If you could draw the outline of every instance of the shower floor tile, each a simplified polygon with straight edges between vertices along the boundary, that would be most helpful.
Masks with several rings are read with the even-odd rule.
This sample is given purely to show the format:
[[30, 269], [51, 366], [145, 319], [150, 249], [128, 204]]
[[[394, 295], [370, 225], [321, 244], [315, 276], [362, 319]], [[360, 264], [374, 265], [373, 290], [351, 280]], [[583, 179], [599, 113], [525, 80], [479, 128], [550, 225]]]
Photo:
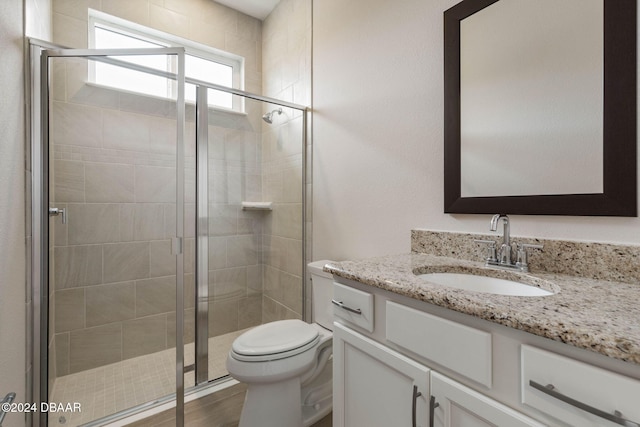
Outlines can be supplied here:
[[[175, 349], [170, 349], [130, 359], [104, 366], [57, 378], [50, 394], [50, 402], [68, 404], [79, 403], [81, 408], [80, 412], [58, 412], [49, 414], [49, 426], [75, 427], [144, 403], [150, 402], [175, 392]], [[232, 341], [245, 331], [241, 330], [209, 339], [209, 379], [218, 378], [227, 374], [225, 363]], [[194, 363], [194, 343], [185, 344], [185, 366]], [[185, 388], [192, 387], [194, 383], [194, 373], [190, 372], [185, 375]]]

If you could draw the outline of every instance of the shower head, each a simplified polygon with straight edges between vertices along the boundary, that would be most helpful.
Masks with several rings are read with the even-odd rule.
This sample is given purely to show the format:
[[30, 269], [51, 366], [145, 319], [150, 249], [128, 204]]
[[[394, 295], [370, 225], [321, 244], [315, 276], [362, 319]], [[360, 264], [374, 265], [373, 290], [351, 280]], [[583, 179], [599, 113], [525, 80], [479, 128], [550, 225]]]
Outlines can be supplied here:
[[272, 124], [273, 122], [273, 114], [276, 113], [279, 115], [283, 113], [282, 108], [277, 108], [279, 109], [276, 109], [263, 115], [262, 118], [266, 123]]

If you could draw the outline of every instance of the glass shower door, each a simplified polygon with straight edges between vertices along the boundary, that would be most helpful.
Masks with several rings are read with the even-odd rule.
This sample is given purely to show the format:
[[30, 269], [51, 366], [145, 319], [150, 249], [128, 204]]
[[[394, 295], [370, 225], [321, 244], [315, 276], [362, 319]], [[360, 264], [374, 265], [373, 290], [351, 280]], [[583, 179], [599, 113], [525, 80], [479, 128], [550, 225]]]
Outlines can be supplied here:
[[[234, 104], [243, 106], [243, 112], [212, 109], [198, 122], [204, 126], [200, 131], [206, 138], [197, 137], [200, 148], [198, 159], [199, 171], [198, 184], [207, 187], [199, 191], [198, 238], [198, 256], [205, 256], [200, 249], [206, 243], [207, 250], [206, 263], [197, 283], [207, 285], [208, 378], [212, 380], [227, 375], [225, 362], [234, 339], [250, 328], [267, 322], [291, 318], [303, 318], [303, 258], [304, 223], [303, 208], [305, 147], [303, 110], [234, 94]], [[264, 115], [275, 110], [267, 121]]]
[[[48, 320], [41, 322], [42, 334], [49, 337], [41, 345], [48, 356], [48, 376], [40, 382], [49, 392], [41, 401], [79, 403], [81, 411], [51, 412], [48, 417], [49, 426], [76, 426], [157, 401], [178, 391], [178, 401], [182, 400], [183, 334], [176, 334], [184, 325], [184, 267], [181, 250], [184, 225], [183, 143], [184, 115], [184, 88], [175, 73], [149, 72], [136, 64], [156, 64], [178, 63], [179, 49], [162, 49], [156, 53], [113, 51], [106, 59], [109, 64], [96, 60], [105, 58], [105, 51], [51, 51], [43, 55], [43, 75], [49, 79], [44, 84], [43, 134], [44, 206], [48, 208], [49, 220], [44, 233], [48, 250], [48, 285], [43, 288], [43, 301], [48, 301]], [[136, 92], [92, 83], [90, 78], [99, 72], [117, 75], [142, 90]]]

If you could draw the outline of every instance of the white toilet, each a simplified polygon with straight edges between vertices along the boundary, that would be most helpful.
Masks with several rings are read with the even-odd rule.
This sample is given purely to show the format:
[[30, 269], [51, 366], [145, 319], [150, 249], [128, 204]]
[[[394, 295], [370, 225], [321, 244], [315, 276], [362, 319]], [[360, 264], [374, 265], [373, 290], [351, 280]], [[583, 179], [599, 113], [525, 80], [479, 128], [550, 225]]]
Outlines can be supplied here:
[[283, 320], [260, 325], [244, 333], [235, 340], [227, 358], [226, 367], [232, 377], [248, 385], [239, 427], [308, 427], [328, 414], [332, 408], [332, 282], [332, 276], [322, 271], [323, 266], [330, 261], [317, 261], [307, 265], [312, 279], [312, 325], [299, 320]]

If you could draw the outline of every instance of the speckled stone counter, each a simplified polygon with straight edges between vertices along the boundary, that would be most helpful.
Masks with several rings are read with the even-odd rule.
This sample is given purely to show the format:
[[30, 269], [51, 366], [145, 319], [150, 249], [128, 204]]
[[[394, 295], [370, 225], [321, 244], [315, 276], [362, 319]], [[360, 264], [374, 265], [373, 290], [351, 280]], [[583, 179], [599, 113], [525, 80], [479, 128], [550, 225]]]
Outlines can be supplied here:
[[[574, 276], [556, 273], [539, 273], [525, 274], [484, 268], [482, 263], [455, 258], [421, 253], [412, 253], [328, 264], [324, 270], [335, 275], [439, 306], [571, 345], [603, 354], [607, 356], [640, 365], [640, 286], [637, 282], [627, 283]], [[538, 297], [506, 296], [462, 290], [431, 284], [415, 274], [440, 271], [457, 272], [470, 272], [519, 281], [556, 292], [550, 296]]]

